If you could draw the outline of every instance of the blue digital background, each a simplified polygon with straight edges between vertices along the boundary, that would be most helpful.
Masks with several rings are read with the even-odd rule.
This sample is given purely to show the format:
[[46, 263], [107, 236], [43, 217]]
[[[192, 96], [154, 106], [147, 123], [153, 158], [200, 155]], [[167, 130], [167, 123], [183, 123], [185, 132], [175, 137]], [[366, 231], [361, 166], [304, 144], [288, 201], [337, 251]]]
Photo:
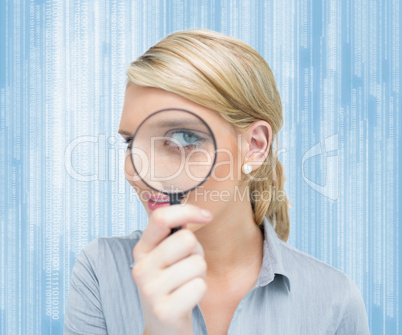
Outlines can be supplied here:
[[372, 334], [401, 334], [400, 234], [401, 180], [400, 57], [401, 10], [399, 1], [306, 1], [286, 0], [264, 1], [56, 1], [0, 0], [0, 334], [61, 334], [71, 271], [76, 255], [85, 245], [98, 236], [125, 235], [136, 229], [144, 229], [147, 221], [146, 212], [125, 179], [122, 164], [125, 146], [117, 133], [124, 95], [127, 68], [132, 61], [169, 33], [189, 28], [206, 28], [237, 37], [254, 47], [266, 60], [274, 73], [283, 103], [284, 125], [280, 133], [280, 159], [285, 168], [287, 194], [292, 202], [290, 244], [345, 272], [357, 283], [364, 299]]

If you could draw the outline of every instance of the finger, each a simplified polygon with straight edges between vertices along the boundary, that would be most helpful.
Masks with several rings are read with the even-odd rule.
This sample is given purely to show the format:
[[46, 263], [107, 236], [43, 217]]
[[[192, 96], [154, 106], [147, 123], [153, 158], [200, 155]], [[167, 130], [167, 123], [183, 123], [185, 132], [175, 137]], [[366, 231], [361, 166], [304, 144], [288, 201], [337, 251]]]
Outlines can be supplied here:
[[197, 254], [204, 257], [204, 252], [202, 247], [195, 236], [194, 233], [187, 229], [183, 229], [175, 234], [168, 237], [164, 240], [154, 249], [135, 261], [135, 265], [132, 270], [136, 282], [140, 284], [143, 283], [145, 284], [151, 281], [160, 274], [163, 269], [179, 261], [192, 254]]
[[192, 254], [198, 254], [204, 257], [204, 251], [201, 245], [198, 241], [193, 232], [187, 229], [183, 229], [168, 237], [155, 247], [153, 251], [149, 253], [150, 258], [149, 262], [160, 269], [163, 269]]
[[[204, 278], [196, 277], [180, 287], [173, 292], [164, 299], [158, 303], [164, 305], [160, 307], [168, 311], [170, 319], [175, 320], [185, 316], [188, 311], [193, 309], [203, 298], [207, 291], [207, 286]], [[168, 309], [163, 308], [168, 306]]]
[[141, 238], [136, 245], [133, 251], [133, 255], [134, 259], [139, 259], [145, 254], [152, 250], [164, 239], [169, 235], [171, 229], [189, 223], [208, 223], [212, 218], [204, 215], [202, 209], [193, 205], [188, 204], [185, 206], [177, 205], [167, 206], [156, 209], [151, 215], [149, 222], [143, 233]]
[[152, 292], [155, 297], [165, 296], [171, 293], [175, 290], [189, 281], [197, 277], [205, 278], [207, 267], [204, 257], [199, 254], [193, 254], [163, 270], [155, 277], [153, 281], [149, 281], [146, 288], [147, 292]]

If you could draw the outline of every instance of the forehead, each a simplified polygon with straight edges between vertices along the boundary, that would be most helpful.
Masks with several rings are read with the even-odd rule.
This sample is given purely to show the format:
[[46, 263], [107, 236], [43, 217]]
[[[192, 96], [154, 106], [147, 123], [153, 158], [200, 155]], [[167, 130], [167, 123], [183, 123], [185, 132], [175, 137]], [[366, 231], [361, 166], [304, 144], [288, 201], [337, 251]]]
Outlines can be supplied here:
[[125, 131], [132, 134], [146, 117], [158, 110], [166, 108], [180, 108], [187, 109], [203, 119], [209, 126], [215, 135], [220, 134], [220, 136], [230, 137], [235, 139], [235, 132], [229, 123], [217, 112], [195, 103], [180, 96], [174, 93], [157, 88], [140, 86], [130, 83], [127, 87], [125, 95], [123, 109], [118, 132]]

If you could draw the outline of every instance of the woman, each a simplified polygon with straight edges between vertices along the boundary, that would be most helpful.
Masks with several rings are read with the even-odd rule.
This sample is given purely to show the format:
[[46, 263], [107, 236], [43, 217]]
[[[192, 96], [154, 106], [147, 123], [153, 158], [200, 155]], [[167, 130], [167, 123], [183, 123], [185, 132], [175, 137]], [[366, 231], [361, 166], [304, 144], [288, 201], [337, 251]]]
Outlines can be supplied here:
[[[212, 175], [199, 188], [189, 193], [182, 204], [156, 206], [155, 197], [162, 196], [137, 179], [131, 158], [126, 159], [126, 178], [138, 194], [149, 217], [147, 227], [122, 237], [96, 238], [80, 252], [73, 269], [65, 317], [65, 334], [368, 334], [368, 322], [362, 297], [355, 283], [342, 272], [286, 244], [289, 234], [288, 199], [285, 194], [283, 168], [271, 146], [282, 126], [282, 106], [273, 75], [267, 63], [253, 48], [238, 39], [208, 30], [189, 30], [170, 34], [132, 63], [128, 71], [128, 80], [119, 131], [129, 143], [140, 122], [155, 111], [170, 107], [187, 109], [204, 119], [217, 137], [218, 154]], [[170, 235], [171, 229], [179, 226], [184, 228]]]

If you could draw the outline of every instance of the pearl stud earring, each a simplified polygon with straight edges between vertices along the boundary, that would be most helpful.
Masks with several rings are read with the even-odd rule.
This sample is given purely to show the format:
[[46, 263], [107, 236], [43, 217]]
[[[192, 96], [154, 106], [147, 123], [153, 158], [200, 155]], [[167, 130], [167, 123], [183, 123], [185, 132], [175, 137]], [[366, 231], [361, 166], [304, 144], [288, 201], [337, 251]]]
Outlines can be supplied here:
[[249, 174], [252, 170], [252, 166], [251, 165], [246, 163], [247, 164], [243, 164], [242, 169], [242, 170], [245, 174]]

